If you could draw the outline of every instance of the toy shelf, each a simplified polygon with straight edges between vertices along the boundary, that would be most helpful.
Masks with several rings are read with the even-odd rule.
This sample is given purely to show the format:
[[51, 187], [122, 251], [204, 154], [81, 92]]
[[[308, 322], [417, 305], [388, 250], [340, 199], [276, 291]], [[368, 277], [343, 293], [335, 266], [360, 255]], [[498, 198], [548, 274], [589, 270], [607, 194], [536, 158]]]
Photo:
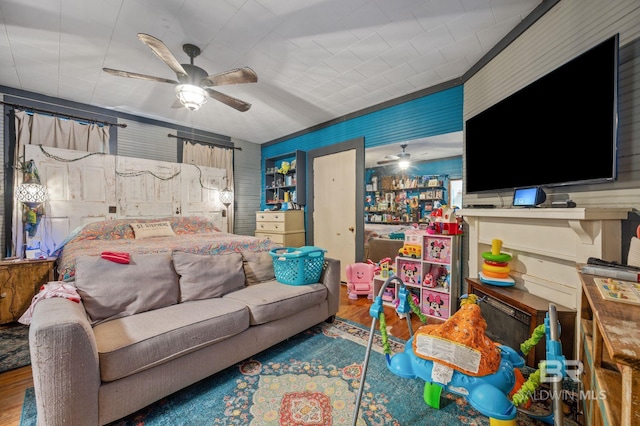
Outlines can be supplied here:
[[[458, 301], [460, 294], [460, 265], [461, 235], [428, 234], [424, 232], [417, 231], [413, 233], [405, 233], [405, 245], [396, 259], [395, 272], [408, 289], [417, 296], [418, 304], [422, 313], [430, 317], [445, 320], [457, 311]], [[398, 287], [394, 292], [398, 293]]]

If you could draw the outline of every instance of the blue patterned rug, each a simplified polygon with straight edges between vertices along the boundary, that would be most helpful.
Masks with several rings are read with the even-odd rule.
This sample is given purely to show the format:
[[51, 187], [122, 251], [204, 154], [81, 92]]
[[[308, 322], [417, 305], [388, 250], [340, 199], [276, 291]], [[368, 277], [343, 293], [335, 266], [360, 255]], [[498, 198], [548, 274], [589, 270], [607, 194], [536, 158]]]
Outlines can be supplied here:
[[[367, 345], [369, 330], [353, 323], [337, 319], [334, 323], [315, 326], [253, 357], [167, 397], [111, 425], [117, 426], [234, 425], [302, 425], [306, 426], [351, 425], [355, 401]], [[489, 419], [472, 408], [465, 399], [448, 393], [443, 393], [441, 407], [438, 411], [426, 405], [423, 399], [424, 381], [416, 379], [403, 379], [387, 370], [379, 336], [376, 337], [366, 374], [366, 384], [357, 425], [489, 425]], [[26, 393], [20, 426], [36, 426], [35, 398], [32, 387]], [[391, 348], [394, 353], [403, 351], [403, 341], [391, 340]], [[518, 425], [542, 424], [519, 414]]]
[[28, 336], [29, 328], [28, 326], [16, 323], [17, 324], [3, 325], [0, 329], [0, 373], [30, 365], [30, 361], [28, 341]]

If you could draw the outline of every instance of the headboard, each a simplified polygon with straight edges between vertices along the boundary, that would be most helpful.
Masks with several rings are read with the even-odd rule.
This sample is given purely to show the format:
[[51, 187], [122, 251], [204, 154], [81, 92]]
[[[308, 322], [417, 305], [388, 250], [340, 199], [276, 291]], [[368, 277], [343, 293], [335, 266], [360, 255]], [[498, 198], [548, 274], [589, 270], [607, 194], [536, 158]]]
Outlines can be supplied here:
[[[227, 225], [224, 206], [219, 200], [219, 192], [226, 187], [226, 171], [222, 169], [184, 164], [46, 147], [26, 145], [24, 155], [27, 160], [33, 159], [39, 171], [41, 183], [46, 186], [49, 200], [45, 205], [45, 215], [41, 220], [35, 237], [41, 241], [41, 250], [48, 255], [75, 229], [89, 223], [110, 219], [130, 219], [143, 218], [148, 219], [178, 215], [188, 216], [195, 215], [208, 217], [221, 229], [226, 231]], [[17, 208], [14, 218], [14, 228], [19, 240], [15, 247], [22, 247], [22, 221], [21, 210]]]

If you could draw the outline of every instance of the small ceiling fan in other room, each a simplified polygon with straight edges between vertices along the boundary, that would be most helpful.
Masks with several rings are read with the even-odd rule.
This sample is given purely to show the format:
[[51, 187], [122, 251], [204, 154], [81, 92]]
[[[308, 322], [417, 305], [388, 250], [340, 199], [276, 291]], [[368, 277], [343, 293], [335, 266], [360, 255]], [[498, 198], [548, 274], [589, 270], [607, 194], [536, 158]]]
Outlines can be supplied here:
[[408, 144], [401, 144], [402, 151], [397, 154], [389, 155], [385, 156], [384, 159], [377, 162], [378, 165], [384, 165], [388, 164], [397, 163], [402, 168], [408, 167], [409, 163], [410, 153], [407, 153], [405, 150]]
[[183, 106], [193, 111], [197, 110], [206, 102], [208, 97], [223, 103], [239, 111], [244, 112], [250, 109], [251, 104], [217, 91], [209, 87], [258, 82], [258, 76], [250, 67], [237, 68], [216, 74], [210, 75], [203, 69], [194, 65], [194, 58], [200, 55], [201, 51], [198, 47], [192, 44], [183, 44], [183, 50], [190, 58], [190, 64], [180, 64], [164, 43], [160, 40], [150, 35], [139, 33], [138, 38], [146, 45], [166, 64], [175, 72], [177, 81], [165, 78], [108, 68], [103, 68], [103, 71], [116, 76], [174, 84], [178, 100], [171, 107], [178, 108]]

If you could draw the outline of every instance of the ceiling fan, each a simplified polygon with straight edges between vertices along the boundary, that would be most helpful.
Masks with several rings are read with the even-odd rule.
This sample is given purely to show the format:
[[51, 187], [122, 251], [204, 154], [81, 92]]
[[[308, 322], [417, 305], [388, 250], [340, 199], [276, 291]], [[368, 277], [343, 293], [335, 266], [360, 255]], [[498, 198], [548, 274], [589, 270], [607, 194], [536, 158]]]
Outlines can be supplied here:
[[216, 74], [210, 75], [203, 69], [194, 65], [194, 58], [200, 55], [201, 49], [192, 44], [183, 44], [183, 51], [190, 57], [190, 64], [180, 64], [164, 43], [153, 36], [138, 32], [138, 38], [146, 45], [166, 64], [176, 73], [177, 81], [154, 76], [107, 68], [102, 68], [105, 72], [117, 76], [174, 84], [176, 85], [176, 94], [178, 99], [172, 107], [179, 108], [183, 106], [191, 110], [197, 110], [209, 97], [225, 104], [239, 111], [243, 112], [250, 109], [251, 104], [214, 90], [210, 86], [217, 86], [246, 83], [255, 83], [258, 79], [257, 75], [250, 67], [237, 68]]
[[410, 153], [407, 153], [405, 150], [408, 145], [409, 144], [402, 144], [401, 146], [402, 150], [401, 152], [397, 154], [389, 155], [385, 156], [383, 160], [377, 162], [378, 165], [382, 165], [399, 162], [404, 161], [409, 161], [410, 155]]

